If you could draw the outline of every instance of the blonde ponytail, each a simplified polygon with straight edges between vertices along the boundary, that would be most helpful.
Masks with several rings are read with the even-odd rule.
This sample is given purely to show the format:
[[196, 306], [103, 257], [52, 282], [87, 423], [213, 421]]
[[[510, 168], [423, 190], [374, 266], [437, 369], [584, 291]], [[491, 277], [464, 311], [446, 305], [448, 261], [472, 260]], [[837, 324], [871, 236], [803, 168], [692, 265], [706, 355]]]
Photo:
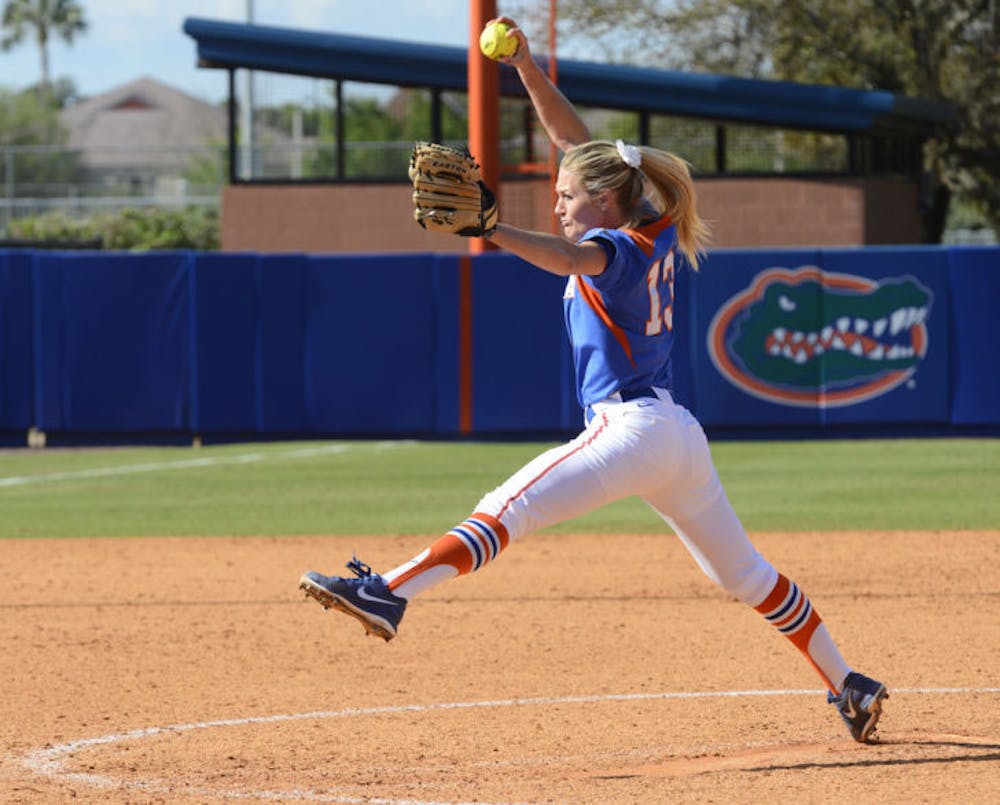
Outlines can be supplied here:
[[687, 258], [693, 270], [697, 271], [700, 257], [704, 255], [711, 239], [710, 226], [700, 215], [697, 209], [697, 195], [688, 163], [674, 154], [648, 146], [641, 146], [642, 170], [648, 182], [655, 190], [658, 197], [658, 208], [677, 226], [678, 242], [681, 250]]
[[654, 205], [660, 213], [668, 216], [677, 229], [679, 246], [693, 269], [698, 270], [699, 261], [710, 243], [710, 226], [698, 214], [695, 188], [687, 162], [671, 153], [648, 146], [625, 146], [622, 142], [594, 141], [575, 146], [567, 151], [562, 162], [563, 167], [579, 176], [584, 187], [593, 196], [607, 189], [612, 191], [621, 209], [627, 217], [626, 226], [634, 228], [650, 213], [644, 195], [648, 184], [655, 192]]

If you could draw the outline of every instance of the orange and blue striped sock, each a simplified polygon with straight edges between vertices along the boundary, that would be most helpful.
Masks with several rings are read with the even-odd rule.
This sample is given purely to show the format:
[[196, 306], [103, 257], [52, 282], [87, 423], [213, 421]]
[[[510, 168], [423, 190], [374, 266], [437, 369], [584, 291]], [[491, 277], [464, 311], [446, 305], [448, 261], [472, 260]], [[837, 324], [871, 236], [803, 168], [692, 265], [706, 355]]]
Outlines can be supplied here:
[[850, 670], [810, 601], [797, 585], [779, 573], [776, 583], [771, 592], [755, 609], [793, 643], [808, 659], [829, 689], [836, 694]]
[[395, 595], [408, 599], [445, 580], [477, 570], [495, 558], [509, 543], [509, 537], [506, 529], [500, 521], [491, 515], [477, 512], [456, 526], [416, 557], [405, 564], [383, 575], [390, 589]]

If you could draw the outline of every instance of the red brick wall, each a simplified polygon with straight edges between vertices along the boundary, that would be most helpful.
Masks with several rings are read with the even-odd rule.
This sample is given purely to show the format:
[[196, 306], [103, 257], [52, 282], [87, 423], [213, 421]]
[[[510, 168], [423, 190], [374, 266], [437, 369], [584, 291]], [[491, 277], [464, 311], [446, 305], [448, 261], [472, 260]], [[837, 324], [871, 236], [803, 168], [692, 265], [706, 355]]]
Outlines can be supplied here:
[[[844, 246], [921, 242], [916, 184], [906, 179], [808, 179], [780, 178], [703, 178], [698, 181], [699, 205], [703, 215], [714, 223], [715, 245], [722, 247], [793, 246]], [[467, 239], [427, 233], [413, 222], [409, 186], [402, 184], [371, 185], [237, 185], [225, 187], [222, 200], [222, 249], [229, 251], [286, 252], [403, 252], [426, 251], [463, 254], [469, 248]], [[553, 197], [548, 181], [504, 183], [500, 217], [511, 224], [551, 231]]]

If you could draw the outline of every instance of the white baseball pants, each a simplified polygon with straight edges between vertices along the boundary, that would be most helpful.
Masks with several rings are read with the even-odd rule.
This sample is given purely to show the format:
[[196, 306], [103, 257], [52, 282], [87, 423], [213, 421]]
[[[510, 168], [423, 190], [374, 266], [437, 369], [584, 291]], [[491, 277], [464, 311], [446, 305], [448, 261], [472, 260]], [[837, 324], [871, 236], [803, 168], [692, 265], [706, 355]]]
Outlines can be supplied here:
[[775, 586], [778, 573], [753, 546], [728, 500], [714, 466], [703, 429], [687, 409], [675, 403], [666, 390], [657, 390], [660, 399], [641, 398], [625, 402], [610, 398], [593, 406], [593, 416], [584, 431], [571, 442], [551, 449], [537, 457], [481, 500], [475, 510], [493, 515], [505, 526], [512, 541], [526, 534], [584, 514], [619, 499], [635, 495], [646, 501], [673, 529], [706, 574], [740, 601], [755, 607]]

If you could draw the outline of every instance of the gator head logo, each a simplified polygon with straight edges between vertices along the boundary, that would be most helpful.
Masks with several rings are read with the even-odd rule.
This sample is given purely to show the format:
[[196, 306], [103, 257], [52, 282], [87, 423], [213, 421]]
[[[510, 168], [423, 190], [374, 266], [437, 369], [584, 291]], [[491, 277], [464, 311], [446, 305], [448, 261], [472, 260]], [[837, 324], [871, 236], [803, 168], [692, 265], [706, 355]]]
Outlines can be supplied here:
[[727, 380], [753, 396], [780, 404], [804, 407], [839, 407], [865, 401], [886, 393], [911, 377], [926, 353], [928, 344], [926, 322], [932, 302], [932, 293], [910, 276], [875, 281], [859, 276], [824, 272], [814, 266], [796, 269], [772, 268], [759, 273], [748, 288], [723, 304], [711, 322], [707, 335], [709, 354], [716, 367]]

